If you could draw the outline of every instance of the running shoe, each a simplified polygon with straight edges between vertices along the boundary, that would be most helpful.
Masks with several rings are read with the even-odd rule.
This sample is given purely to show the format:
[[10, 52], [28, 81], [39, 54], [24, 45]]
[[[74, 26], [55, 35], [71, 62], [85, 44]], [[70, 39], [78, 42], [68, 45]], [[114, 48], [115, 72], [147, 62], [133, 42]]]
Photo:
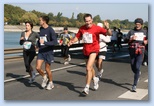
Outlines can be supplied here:
[[32, 78], [31, 77], [28, 83], [31, 84], [34, 82], [34, 79]]
[[71, 57], [68, 53], [68, 61], [71, 61]]
[[97, 90], [99, 87], [99, 83], [98, 85], [99, 79], [100, 78], [96, 77], [92, 80], [94, 80], [94, 90]]
[[89, 88], [87, 87], [85, 87], [82, 92], [82, 94], [87, 95], [89, 94]]
[[146, 66], [147, 66], [147, 62], [144, 62], [143, 65]]
[[32, 71], [32, 79], [35, 79], [36, 75], [35, 71]]
[[46, 89], [49, 90], [53, 89], [54, 88], [54, 84], [49, 82]]
[[64, 64], [65, 65], [69, 64], [69, 62], [67, 61], [65, 61]]
[[29, 81], [30, 84], [34, 82], [36, 75], [35, 76], [35, 71], [32, 71], [32, 76]]
[[104, 71], [102, 68], [99, 73], [98, 71], [98, 73], [97, 77], [100, 78], [101, 78]]
[[134, 84], [132, 87], [132, 92], [136, 92], [136, 86]]
[[41, 80], [43, 80], [41, 85], [44, 89], [46, 87], [48, 80], [48, 79], [49, 78], [45, 77]]

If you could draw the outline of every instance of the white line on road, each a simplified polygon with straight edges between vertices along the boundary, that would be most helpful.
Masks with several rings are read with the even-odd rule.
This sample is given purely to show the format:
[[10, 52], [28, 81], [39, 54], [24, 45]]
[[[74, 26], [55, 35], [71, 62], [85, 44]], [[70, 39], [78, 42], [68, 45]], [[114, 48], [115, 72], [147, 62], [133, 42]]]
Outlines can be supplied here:
[[[51, 70], [53, 72], [59, 70], [65, 69], [73, 67], [80, 65], [82, 65], [86, 64], [85, 61], [84, 63], [80, 63], [76, 65], [71, 65], [59, 68], [58, 68]], [[31, 76], [29, 75], [24, 75], [26, 76], [21, 76], [17, 78], [13, 78], [6, 80], [4, 80], [4, 83], [17, 80], [24, 78], [27, 78]], [[39, 73], [36, 73], [36, 75], [39, 75]]]
[[148, 79], [144, 81], [144, 82], [148, 82]]
[[148, 93], [148, 89], [136, 89], [137, 92], [134, 92], [128, 91], [118, 97], [119, 98], [129, 99], [136, 100], [140, 100], [145, 97]]

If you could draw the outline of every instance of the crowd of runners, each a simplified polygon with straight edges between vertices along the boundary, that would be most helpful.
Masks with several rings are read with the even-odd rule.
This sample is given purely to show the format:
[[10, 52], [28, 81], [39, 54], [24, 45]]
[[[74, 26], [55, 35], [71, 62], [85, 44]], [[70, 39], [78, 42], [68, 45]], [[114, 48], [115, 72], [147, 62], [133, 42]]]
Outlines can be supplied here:
[[[32, 30], [33, 28], [33, 23], [29, 21], [25, 22], [26, 29], [25, 31], [21, 33], [20, 44], [21, 45], [23, 45], [23, 54], [26, 71], [27, 72], [29, 73], [30, 77], [29, 83], [33, 83], [35, 79], [35, 69], [31, 66], [31, 62], [32, 62], [36, 54], [36, 50], [38, 49], [38, 53], [35, 67], [37, 71], [42, 77], [42, 81], [41, 86], [45, 89], [50, 90], [54, 88], [54, 85], [52, 77], [51, 65], [54, 61], [54, 54], [53, 50], [55, 45], [60, 45], [61, 47], [61, 55], [63, 58], [62, 64], [67, 65], [71, 60], [71, 56], [69, 53], [69, 47], [81, 39], [82, 39], [83, 47], [83, 54], [85, 59], [86, 65], [86, 77], [85, 75], [86, 80], [84, 89], [81, 91], [84, 95], [88, 95], [91, 83], [92, 81], [94, 86], [93, 87], [96, 91], [99, 87], [99, 79], [101, 78], [104, 71], [103, 66], [103, 59], [104, 61], [106, 57], [107, 47], [107, 43], [111, 42], [112, 47], [112, 51], [113, 53], [117, 52], [115, 47], [117, 46], [119, 51], [122, 48], [121, 41], [123, 34], [120, 29], [115, 27], [111, 31], [109, 23], [106, 21], [102, 22], [104, 23], [98, 23], [96, 26], [93, 22], [93, 19], [91, 14], [85, 14], [83, 18], [83, 19], [85, 23], [84, 25], [80, 27], [75, 37], [70, 36], [68, 32], [68, 27], [64, 27], [63, 32], [60, 36], [60, 39], [58, 43], [57, 38], [57, 37], [52, 27], [48, 25], [49, 20], [49, 16], [42, 16], [39, 18], [40, 22], [40, 31], [41, 32], [37, 33]], [[137, 18], [134, 22], [135, 26], [134, 29], [130, 30], [127, 35], [129, 50], [129, 51], [131, 62], [130, 61], [131, 68], [134, 74], [134, 81], [132, 85], [132, 91], [136, 93], [136, 87], [139, 80], [139, 78], [141, 74], [140, 67], [142, 64], [146, 66], [148, 65], [148, 27], [143, 27], [143, 21], [141, 18]], [[45, 69], [46, 73], [45, 74], [42, 68], [42, 64], [45, 63]], [[98, 74], [97, 75], [95, 74], [94, 65], [97, 67]]]

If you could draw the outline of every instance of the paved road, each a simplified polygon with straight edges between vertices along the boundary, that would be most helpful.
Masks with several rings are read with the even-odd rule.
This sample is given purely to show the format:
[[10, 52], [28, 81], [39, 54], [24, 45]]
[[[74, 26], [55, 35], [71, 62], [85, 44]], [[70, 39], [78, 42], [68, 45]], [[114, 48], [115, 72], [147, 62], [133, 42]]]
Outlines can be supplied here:
[[[71, 52], [72, 58], [72, 62], [68, 65], [64, 65], [60, 63], [62, 59], [57, 52], [55, 55], [55, 63], [52, 64], [53, 78], [55, 86], [54, 90], [49, 91], [42, 89], [40, 85], [42, 81], [42, 78], [38, 75], [36, 78], [35, 82], [32, 84], [28, 84], [28, 78], [24, 78], [16, 80], [15, 79], [20, 77], [23, 76], [27, 75], [23, 64], [23, 60], [5, 61], [4, 66], [4, 99], [7, 100], [147, 100], [149, 99], [148, 90], [148, 67], [142, 66], [141, 69], [142, 72], [140, 80], [138, 85], [137, 92], [135, 93], [130, 92], [133, 80], [133, 74], [130, 67], [129, 60], [128, 52], [126, 48], [123, 48], [122, 50], [112, 55], [110, 51], [107, 53], [107, 57], [108, 57], [106, 61], [104, 61], [104, 70], [103, 76], [99, 83], [100, 86], [98, 90], [96, 91], [93, 90], [93, 84], [91, 84], [90, 89], [89, 95], [85, 97], [85, 96], [81, 95], [81, 92], [85, 85], [85, 74], [86, 76], [84, 60], [82, 55], [82, 51], [77, 51]], [[33, 62], [33, 66], [35, 66], [35, 59]], [[15, 78], [13, 81], [9, 81], [9, 80]]]

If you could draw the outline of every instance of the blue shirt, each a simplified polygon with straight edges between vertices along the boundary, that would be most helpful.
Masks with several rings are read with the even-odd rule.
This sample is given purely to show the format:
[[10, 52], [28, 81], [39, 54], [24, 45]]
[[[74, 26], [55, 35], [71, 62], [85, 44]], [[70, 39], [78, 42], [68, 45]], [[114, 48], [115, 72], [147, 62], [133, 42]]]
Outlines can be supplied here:
[[57, 46], [57, 38], [55, 32], [52, 27], [48, 26], [47, 28], [40, 27], [40, 37], [46, 37], [47, 41], [44, 42], [44, 45], [41, 45], [39, 42], [38, 40], [39, 49], [39, 53], [48, 52], [54, 53], [53, 52], [53, 48], [56, 44]]

